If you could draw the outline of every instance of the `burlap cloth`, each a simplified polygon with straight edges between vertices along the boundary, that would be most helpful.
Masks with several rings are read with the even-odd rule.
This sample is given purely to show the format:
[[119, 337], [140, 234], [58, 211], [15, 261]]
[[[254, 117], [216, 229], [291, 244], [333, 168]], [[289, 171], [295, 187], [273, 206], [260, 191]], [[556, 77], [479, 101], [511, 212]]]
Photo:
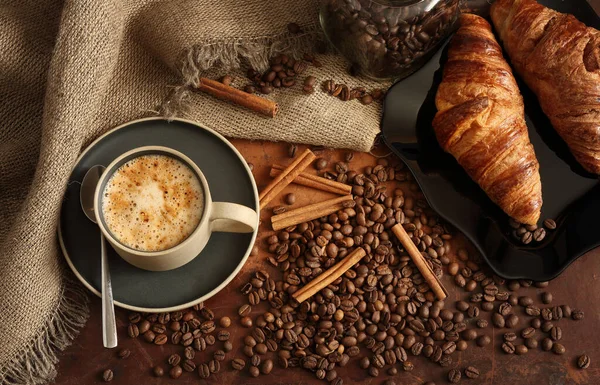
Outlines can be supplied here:
[[[310, 96], [301, 95], [300, 86], [269, 96], [279, 101], [281, 112], [275, 119], [269, 119], [201, 94], [187, 92], [181, 85], [193, 83], [204, 69], [224, 66], [241, 67], [235, 82], [243, 86], [243, 67], [250, 63], [257, 67], [265, 67], [270, 54], [288, 50], [298, 54], [311, 47], [318, 34], [318, 3], [314, 0], [223, 0], [217, 1], [79, 0], [59, 1], [0, 0], [0, 342], [0, 383], [45, 383], [54, 377], [58, 351], [69, 344], [87, 318], [86, 294], [70, 279], [64, 277], [64, 262], [57, 247], [56, 228], [61, 200], [69, 174], [80, 151], [96, 137], [108, 129], [126, 121], [163, 111], [171, 114], [187, 106], [184, 117], [202, 122], [227, 136], [288, 141], [369, 150], [378, 131], [380, 105], [362, 106], [357, 101], [342, 102], [319, 91]], [[346, 76], [346, 63], [340, 58], [330, 54], [318, 56], [325, 66], [319, 69], [311, 67], [306, 75], [313, 74], [321, 81], [329, 78], [355, 86], [378, 87], [382, 85]], [[292, 37], [285, 29], [291, 20], [301, 25], [305, 33]], [[219, 69], [208, 72], [216, 77]]]

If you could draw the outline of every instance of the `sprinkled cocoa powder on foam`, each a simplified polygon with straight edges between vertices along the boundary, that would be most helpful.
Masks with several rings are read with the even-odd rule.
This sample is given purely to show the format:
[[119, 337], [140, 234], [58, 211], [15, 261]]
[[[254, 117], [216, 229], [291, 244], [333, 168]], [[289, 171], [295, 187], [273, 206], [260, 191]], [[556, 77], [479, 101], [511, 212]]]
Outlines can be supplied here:
[[158, 251], [172, 248], [187, 238], [196, 228], [201, 219], [204, 207], [204, 193], [200, 182], [193, 170], [177, 159], [162, 155], [145, 155], [133, 159], [122, 165], [111, 177], [105, 187], [102, 209], [107, 226], [115, 238], [124, 245], [142, 251]]

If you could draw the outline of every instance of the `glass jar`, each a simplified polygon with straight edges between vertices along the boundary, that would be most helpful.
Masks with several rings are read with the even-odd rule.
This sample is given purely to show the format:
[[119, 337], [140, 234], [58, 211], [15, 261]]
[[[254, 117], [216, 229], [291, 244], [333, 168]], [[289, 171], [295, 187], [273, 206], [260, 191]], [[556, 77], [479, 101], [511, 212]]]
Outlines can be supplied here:
[[400, 79], [409, 75], [425, 64], [448, 35], [452, 32], [456, 19], [460, 12], [460, 0], [323, 0], [320, 12], [320, 22], [328, 39], [361, 73], [372, 78], [385, 79]]

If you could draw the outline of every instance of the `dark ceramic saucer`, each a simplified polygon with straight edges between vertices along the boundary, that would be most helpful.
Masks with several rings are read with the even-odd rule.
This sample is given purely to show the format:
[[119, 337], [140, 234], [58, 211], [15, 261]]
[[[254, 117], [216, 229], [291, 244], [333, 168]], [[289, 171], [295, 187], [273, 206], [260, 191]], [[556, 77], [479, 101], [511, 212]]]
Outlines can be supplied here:
[[[596, 224], [600, 215], [600, 186], [597, 177], [588, 173], [578, 164], [541, 110], [534, 94], [517, 78], [525, 103], [526, 120], [529, 130], [529, 135], [539, 161], [544, 204], [541, 218], [555, 218], [559, 228], [548, 233], [544, 241], [525, 246], [512, 238], [507, 217], [468, 176], [453, 158], [439, 147], [431, 125], [436, 112], [434, 98], [442, 76], [441, 69], [446, 61], [447, 51], [445, 45], [424, 67], [410, 77], [395, 84], [386, 95], [382, 124], [383, 137], [388, 146], [403, 159], [414, 175], [432, 208], [467, 236], [479, 250], [494, 271], [500, 276], [511, 279], [549, 280], [557, 276], [571, 263], [586, 252], [600, 245], [600, 233]], [[585, 0], [543, 0], [539, 2], [558, 11], [573, 14], [589, 26], [600, 28], [600, 19]]]
[[[239, 152], [222, 136], [193, 122], [181, 120], [168, 121], [158, 118], [150, 118], [131, 122], [116, 128], [95, 141], [80, 156], [70, 177], [61, 210], [59, 229], [59, 241], [68, 264], [84, 285], [96, 294], [100, 296], [100, 233], [98, 227], [87, 218], [81, 209], [79, 200], [80, 184], [86, 172], [91, 166], [100, 164], [106, 166], [117, 157], [127, 151], [140, 146], [157, 145], [170, 147], [187, 155], [200, 167], [208, 182], [213, 200], [235, 202], [258, 210], [258, 193], [252, 174]], [[109, 246], [109, 260], [115, 304], [128, 309], [147, 312], [170, 311], [188, 307], [215, 294], [234, 278], [246, 261], [256, 237], [256, 232], [249, 234], [223, 233], [213, 233], [207, 245], [199, 256], [186, 265], [174, 270], [163, 272], [152, 272], [137, 268], [123, 260]]]

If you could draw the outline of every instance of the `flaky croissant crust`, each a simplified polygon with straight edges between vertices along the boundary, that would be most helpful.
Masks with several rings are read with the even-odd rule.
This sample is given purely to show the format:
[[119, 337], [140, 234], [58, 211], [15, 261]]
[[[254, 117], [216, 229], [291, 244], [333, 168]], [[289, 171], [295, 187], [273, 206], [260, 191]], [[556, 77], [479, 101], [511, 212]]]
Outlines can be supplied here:
[[496, 29], [515, 69], [537, 96], [544, 112], [549, 118], [554, 128], [568, 145], [571, 151], [580, 164], [588, 171], [596, 174], [600, 173], [600, 32], [583, 24], [571, 15], [560, 13], [545, 7], [532, 0], [498, 0], [491, 6], [491, 16]]
[[444, 67], [443, 78], [436, 95], [436, 104], [438, 111], [432, 124], [438, 141], [443, 149], [454, 156], [467, 173], [506, 214], [522, 223], [535, 224], [540, 216], [542, 200], [539, 165], [529, 138], [524, 118], [523, 100], [509, 66], [502, 56], [502, 51], [492, 34], [490, 24], [479, 16], [464, 14], [460, 20], [460, 27], [451, 41], [448, 51], [448, 60]]

